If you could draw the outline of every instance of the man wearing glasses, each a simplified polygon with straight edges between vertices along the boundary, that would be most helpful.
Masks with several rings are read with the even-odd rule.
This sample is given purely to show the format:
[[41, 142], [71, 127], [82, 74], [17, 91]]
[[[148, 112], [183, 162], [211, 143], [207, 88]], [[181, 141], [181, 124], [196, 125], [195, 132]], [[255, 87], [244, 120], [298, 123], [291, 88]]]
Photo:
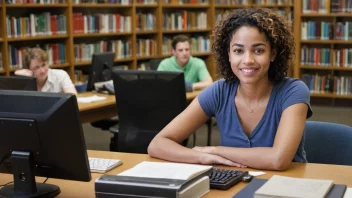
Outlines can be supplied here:
[[77, 94], [75, 87], [66, 71], [58, 69], [50, 69], [48, 63], [48, 56], [46, 52], [40, 48], [31, 48], [24, 54], [23, 61], [23, 68], [25, 69], [17, 70], [14, 75], [32, 76], [36, 77], [37, 81], [37, 90], [44, 92], [55, 92], [72, 93]]

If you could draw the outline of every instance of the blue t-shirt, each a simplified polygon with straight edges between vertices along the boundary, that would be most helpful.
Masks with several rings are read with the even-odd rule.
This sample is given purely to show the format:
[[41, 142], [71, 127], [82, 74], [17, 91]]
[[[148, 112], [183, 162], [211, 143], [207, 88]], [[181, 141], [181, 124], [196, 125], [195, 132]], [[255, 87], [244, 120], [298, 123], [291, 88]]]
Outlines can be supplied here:
[[[274, 142], [275, 136], [278, 128], [282, 113], [289, 106], [299, 103], [304, 103], [308, 105], [307, 119], [312, 115], [310, 104], [310, 95], [308, 87], [301, 80], [290, 78], [286, 78], [279, 83], [274, 85], [264, 115], [250, 135], [249, 138], [244, 132], [238, 117], [236, 106], [234, 101], [238, 85], [238, 81], [232, 82], [225, 82], [224, 79], [217, 81], [199, 94], [198, 99], [203, 111], [210, 117], [216, 117], [217, 122], [220, 133], [221, 143], [222, 146], [247, 148], [256, 147], [272, 147]], [[304, 134], [293, 161], [298, 162], [307, 162], [304, 147]]]

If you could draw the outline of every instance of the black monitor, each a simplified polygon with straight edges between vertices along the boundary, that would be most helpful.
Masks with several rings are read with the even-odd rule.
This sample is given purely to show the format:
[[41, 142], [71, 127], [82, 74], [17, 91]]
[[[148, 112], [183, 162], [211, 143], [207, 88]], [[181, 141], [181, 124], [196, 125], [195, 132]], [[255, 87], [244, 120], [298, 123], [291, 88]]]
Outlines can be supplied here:
[[6, 186], [0, 189], [0, 197], [52, 197], [60, 193], [60, 188], [54, 185], [35, 182], [35, 176], [82, 181], [90, 181], [91, 177], [85, 142], [79, 115], [77, 101], [75, 95], [71, 94], [55, 93], [50, 93], [26, 91], [0, 90], [0, 172], [5, 173], [12, 173], [14, 178], [14, 184]]
[[186, 105], [186, 95], [184, 83], [184, 76], [183, 72], [152, 71], [150, 70], [145, 71], [139, 70], [113, 70], [112, 74], [114, 85], [117, 111], [119, 115], [119, 127], [117, 151], [124, 152], [147, 153], [147, 147], [156, 134], [162, 130], [169, 122], [185, 109]]
[[111, 80], [111, 69], [113, 66], [115, 54], [114, 52], [105, 52], [103, 53], [94, 53], [92, 57], [92, 61], [91, 68], [89, 72], [87, 87], [88, 92], [89, 91], [94, 90], [94, 83], [99, 82], [110, 80]]
[[0, 89], [3, 90], [22, 90], [33, 91], [37, 91], [37, 84], [36, 79], [35, 77], [19, 76], [0, 76]]

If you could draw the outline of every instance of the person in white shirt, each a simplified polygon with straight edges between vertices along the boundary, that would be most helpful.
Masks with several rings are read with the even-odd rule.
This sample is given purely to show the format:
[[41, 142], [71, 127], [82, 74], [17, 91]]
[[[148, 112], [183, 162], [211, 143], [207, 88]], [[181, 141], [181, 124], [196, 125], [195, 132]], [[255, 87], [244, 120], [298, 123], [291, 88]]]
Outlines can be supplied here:
[[36, 77], [37, 81], [37, 90], [44, 92], [55, 92], [72, 93], [77, 94], [75, 87], [66, 71], [58, 69], [50, 69], [48, 63], [48, 56], [46, 52], [40, 48], [29, 48], [25, 54], [23, 60], [23, 65], [24, 69], [22, 69], [15, 71], [15, 75], [32, 76]]

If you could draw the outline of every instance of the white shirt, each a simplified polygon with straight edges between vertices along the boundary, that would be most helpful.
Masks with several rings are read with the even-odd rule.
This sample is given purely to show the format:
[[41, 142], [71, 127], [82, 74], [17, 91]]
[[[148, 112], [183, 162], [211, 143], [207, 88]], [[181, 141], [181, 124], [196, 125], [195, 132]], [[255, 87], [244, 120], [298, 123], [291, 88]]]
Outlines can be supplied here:
[[62, 92], [65, 90], [63, 89], [74, 87], [74, 85], [71, 80], [69, 76], [66, 71], [59, 69], [49, 69], [48, 72], [48, 76], [46, 81], [44, 85], [41, 90], [43, 92]]

